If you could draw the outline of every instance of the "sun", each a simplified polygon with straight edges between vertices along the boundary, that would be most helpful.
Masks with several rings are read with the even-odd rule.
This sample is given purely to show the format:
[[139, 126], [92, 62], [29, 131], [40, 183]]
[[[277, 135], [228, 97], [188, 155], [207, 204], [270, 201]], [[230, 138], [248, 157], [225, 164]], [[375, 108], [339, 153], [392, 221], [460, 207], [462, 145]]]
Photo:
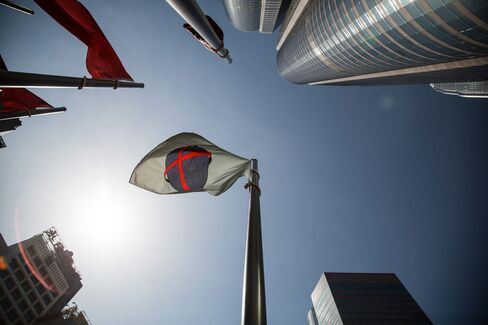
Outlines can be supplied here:
[[96, 245], [96, 249], [102, 251], [112, 251], [123, 248], [124, 244], [130, 236], [132, 224], [129, 216], [127, 212], [127, 201], [110, 188], [104, 180], [99, 180], [95, 190], [88, 194], [83, 200], [83, 207], [78, 224], [80, 232], [86, 236], [86, 240]]

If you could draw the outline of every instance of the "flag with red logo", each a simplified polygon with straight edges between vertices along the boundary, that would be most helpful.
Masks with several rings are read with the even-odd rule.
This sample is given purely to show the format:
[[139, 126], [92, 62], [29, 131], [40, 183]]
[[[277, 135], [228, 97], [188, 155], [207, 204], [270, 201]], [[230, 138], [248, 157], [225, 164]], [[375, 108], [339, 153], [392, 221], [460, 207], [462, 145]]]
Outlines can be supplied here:
[[87, 9], [78, 0], [35, 0], [36, 3], [54, 19], [75, 36], [88, 46], [88, 51], [86, 59], [86, 65], [89, 72], [93, 78], [112, 79], [127, 80], [134, 81], [125, 69], [116, 53], [95, 20]]
[[180, 133], [163, 142], [146, 155], [134, 169], [129, 182], [134, 185], [159, 194], [168, 194], [205, 191], [213, 195], [219, 195], [227, 190], [241, 176], [250, 176], [251, 161], [233, 154], [218, 147], [201, 136], [194, 133]]

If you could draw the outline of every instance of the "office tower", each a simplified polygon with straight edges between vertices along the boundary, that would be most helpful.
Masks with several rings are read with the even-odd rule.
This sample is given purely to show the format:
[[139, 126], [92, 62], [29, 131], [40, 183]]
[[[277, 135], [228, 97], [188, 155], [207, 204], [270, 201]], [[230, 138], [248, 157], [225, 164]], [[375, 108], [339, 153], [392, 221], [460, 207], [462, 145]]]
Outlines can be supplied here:
[[293, 0], [282, 25], [277, 46], [277, 63], [279, 72], [283, 78], [298, 84], [327, 85], [363, 85], [433, 83], [468, 82], [488, 80], [488, 5], [487, 1], [469, 0]]
[[81, 277], [74, 264], [72, 252], [65, 249], [55, 229], [51, 228], [43, 232], [19, 243], [8, 246], [0, 233], [0, 316], [2, 324], [34, 324], [37, 320], [57, 316], [67, 304], [82, 287]]
[[38, 325], [92, 325], [86, 314], [83, 310], [79, 310], [77, 304], [73, 302], [70, 306], [66, 306], [63, 310], [58, 313], [58, 315], [43, 318], [39, 320], [34, 324]]
[[439, 83], [434, 83], [430, 84], [433, 89], [444, 94], [455, 95], [463, 97], [480, 98], [488, 98], [488, 81], [479, 81], [475, 82], [461, 82]]
[[307, 316], [308, 325], [353, 325], [357, 324], [382, 325], [386, 324], [393, 325], [407, 324], [412, 325], [427, 325], [432, 323], [399, 280], [394, 273], [329, 273], [325, 272], [321, 277], [311, 295], [313, 306]]
[[281, 20], [284, 16], [291, 0], [222, 0], [228, 17], [231, 22], [238, 30], [246, 32], [259, 30], [262, 33], [272, 33], [279, 24]]
[[22, 125], [22, 123], [20, 119], [17, 118], [15, 119], [0, 120], [0, 149], [6, 147], [6, 145], [2, 137], [4, 135], [10, 132], [15, 130]]

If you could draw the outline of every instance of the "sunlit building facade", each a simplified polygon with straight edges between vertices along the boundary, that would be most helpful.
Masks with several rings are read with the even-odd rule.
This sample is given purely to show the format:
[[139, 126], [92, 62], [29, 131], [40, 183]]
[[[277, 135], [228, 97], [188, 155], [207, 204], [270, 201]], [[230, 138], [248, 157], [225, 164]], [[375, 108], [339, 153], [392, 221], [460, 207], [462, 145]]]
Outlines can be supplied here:
[[73, 253], [65, 249], [55, 229], [51, 228], [31, 238], [8, 247], [0, 233], [0, 314], [1, 324], [34, 324], [40, 320], [58, 316], [67, 304], [82, 287], [81, 276], [74, 266]]
[[277, 45], [277, 66], [282, 77], [294, 83], [301, 84], [369, 85], [386, 84], [440, 83], [460, 81], [480, 81], [488, 79], [488, 2], [479, 0], [293, 0], [282, 25]]
[[399, 280], [395, 274], [387, 273], [323, 273], [311, 295], [313, 306], [307, 316], [308, 325], [354, 325], [358, 324], [379, 325], [387, 324], [392, 325], [428, 325], [432, 323]]
[[433, 89], [441, 93], [451, 95], [455, 95], [463, 97], [478, 98], [488, 98], [488, 81], [478, 81], [476, 82], [461, 82], [439, 83], [432, 83], [431, 86]]
[[234, 27], [243, 32], [258, 31], [262, 33], [272, 33], [280, 23], [282, 17], [284, 17], [287, 8], [291, 0], [222, 0], [228, 17]]

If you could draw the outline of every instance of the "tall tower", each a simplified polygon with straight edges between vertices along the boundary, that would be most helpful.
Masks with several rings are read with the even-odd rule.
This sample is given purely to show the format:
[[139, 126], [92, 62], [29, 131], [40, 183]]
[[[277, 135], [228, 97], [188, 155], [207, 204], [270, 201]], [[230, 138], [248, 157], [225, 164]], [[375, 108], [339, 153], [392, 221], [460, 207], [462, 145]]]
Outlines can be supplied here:
[[282, 25], [277, 47], [277, 63], [279, 72], [283, 78], [298, 84], [370, 85], [389, 84], [441, 83], [488, 80], [488, 3], [482, 0], [293, 0]]
[[382, 325], [386, 324], [393, 325], [397, 324], [422, 325], [431, 325], [432, 323], [399, 280], [395, 274], [387, 273], [323, 273], [311, 295], [313, 306], [307, 316], [308, 325], [350, 325], [359, 324]]
[[222, 0], [229, 19], [234, 26], [239, 30], [244, 32], [257, 31], [259, 30], [262, 33], [272, 33], [280, 23], [281, 18], [283, 17], [290, 2], [290, 0]]
[[8, 247], [0, 233], [0, 319], [2, 324], [33, 324], [40, 320], [58, 316], [67, 304], [82, 287], [81, 276], [74, 265], [72, 252], [65, 249], [55, 229], [51, 228], [42, 233]]

